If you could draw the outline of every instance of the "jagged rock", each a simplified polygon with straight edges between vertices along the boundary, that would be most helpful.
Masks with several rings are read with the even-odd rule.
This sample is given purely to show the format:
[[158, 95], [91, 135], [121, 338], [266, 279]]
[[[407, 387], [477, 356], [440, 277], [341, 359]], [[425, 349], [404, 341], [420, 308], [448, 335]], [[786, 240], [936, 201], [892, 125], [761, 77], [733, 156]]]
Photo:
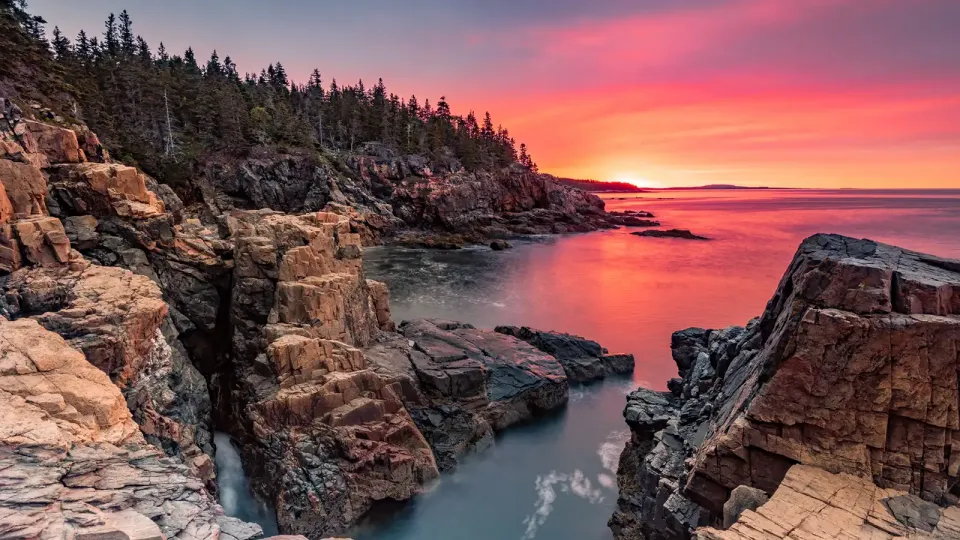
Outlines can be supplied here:
[[378, 500], [406, 500], [439, 474], [429, 446], [402, 404], [403, 381], [371, 371], [358, 347], [367, 346], [390, 320], [385, 286], [363, 279], [359, 234], [352, 232], [348, 218], [328, 213], [291, 216], [269, 211], [233, 212], [228, 221], [235, 247], [234, 289], [231, 303], [233, 372], [232, 396], [235, 420], [244, 432], [248, 462], [255, 463], [254, 477], [260, 491], [275, 503], [281, 530], [314, 537], [346, 530]]
[[376, 317], [377, 323], [380, 330], [387, 331], [395, 331], [396, 326], [392, 319], [389, 304], [389, 291], [385, 283], [372, 280], [367, 280], [367, 285], [370, 292], [371, 308]]
[[676, 400], [666, 426], [651, 437], [648, 429], [631, 425], [634, 437], [622, 456], [618, 478], [621, 494], [611, 525], [617, 538], [689, 538], [696, 527], [720, 523], [720, 516], [732, 490], [744, 484], [774, 494], [790, 467], [798, 463], [869, 479], [880, 488], [899, 490], [939, 505], [955, 504], [960, 460], [957, 443], [960, 420], [957, 377], [960, 330], [960, 263], [873, 242], [832, 235], [816, 235], [804, 241], [761, 318], [750, 322], [746, 328], [732, 327], [721, 331], [687, 330], [673, 335], [674, 356], [683, 380], [672, 382], [670, 397]]
[[3, 312], [8, 318], [33, 317], [49, 330], [66, 337], [70, 345], [82, 351], [89, 362], [107, 374], [126, 396], [129, 407], [150, 442], [182, 458], [202, 480], [211, 481], [215, 472], [208, 454], [212, 449], [209, 444], [210, 405], [204, 381], [192, 366], [171, 349], [161, 330], [168, 311], [158, 287], [148, 279], [118, 268], [86, 265], [78, 269], [69, 267], [23, 268], [13, 273], [4, 285]]
[[80, 163], [86, 160], [83, 152], [80, 148], [76, 134], [73, 130], [31, 120], [24, 120], [22, 123], [30, 137], [24, 140], [29, 141], [25, 147], [26, 151], [30, 153], [38, 153], [43, 155], [47, 164], [68, 163]]
[[88, 130], [75, 132], [81, 150], [88, 161], [95, 162], [106, 163], [110, 162], [110, 154], [102, 145], [96, 133]]
[[99, 243], [100, 238], [97, 229], [98, 222], [96, 218], [92, 216], [87, 215], [83, 216], [67, 216], [63, 221], [65, 232], [67, 237], [74, 248], [81, 251], [95, 248]]
[[418, 320], [403, 323], [399, 331], [413, 342], [414, 350], [420, 354], [411, 354], [411, 360], [424, 392], [434, 396], [473, 404], [494, 430], [499, 430], [565, 404], [568, 394], [567, 378], [560, 363], [554, 358], [511, 336], [488, 330], [478, 330], [469, 325], [445, 321]]
[[0, 182], [2, 182], [7, 200], [12, 207], [12, 215], [6, 211], [6, 203], [2, 204], [3, 210], [0, 215], [6, 221], [13, 217], [21, 217], [45, 215], [47, 211], [45, 200], [47, 193], [47, 183], [41, 170], [32, 164], [15, 162], [10, 160], [0, 159]]
[[59, 266], [68, 263], [71, 257], [71, 251], [70, 242], [59, 219], [49, 217], [33, 217], [12, 222], [12, 231], [25, 259], [31, 263], [43, 266]]
[[942, 508], [911, 495], [877, 486], [868, 480], [844, 473], [832, 474], [817, 468], [796, 464], [791, 468], [770, 500], [755, 510], [746, 510], [737, 523], [725, 532], [708, 528], [697, 530], [698, 540], [764, 540], [830, 538], [866, 538], [880, 540], [898, 538], [927, 539], [947, 539], [960, 538], [960, 506]]
[[648, 212], [628, 211], [623, 212], [608, 212], [610, 222], [616, 225], [626, 227], [658, 227], [662, 224], [660, 222], [649, 218], [654, 218], [653, 214]]
[[69, 346], [62, 338], [29, 319], [10, 321], [0, 318], [0, 399], [6, 405], [0, 409], [0, 530], [6, 538], [122, 538], [139, 539], [170, 538], [193, 540], [218, 538], [222, 530], [248, 531], [236, 540], [247, 540], [261, 535], [258, 525], [239, 526], [236, 519], [228, 518], [181, 463], [167, 457], [145, 442], [119, 391], [104, 373], [87, 362], [83, 354]]
[[143, 219], [158, 217], [166, 214], [164, 204], [155, 193], [147, 189], [145, 176], [132, 167], [107, 163], [83, 163], [72, 165], [58, 165], [51, 169], [50, 188], [61, 207], [68, 207], [71, 215], [116, 216]]
[[560, 361], [570, 382], [583, 382], [603, 378], [610, 375], [631, 373], [634, 368], [634, 359], [632, 354], [610, 355], [606, 349], [593, 341], [569, 334], [539, 331], [526, 327], [498, 326], [495, 331], [523, 340]]
[[401, 234], [402, 243], [449, 249], [453, 249], [466, 243], [489, 243], [488, 239], [508, 234], [556, 233], [593, 230], [609, 226], [602, 200], [594, 195], [557, 184], [551, 176], [533, 173], [520, 166], [489, 172], [467, 172], [454, 160], [447, 160], [446, 165], [432, 168], [423, 156], [400, 156], [382, 145], [367, 145], [359, 155], [305, 157], [276, 155], [265, 158], [252, 158], [240, 163], [216, 160], [206, 167], [195, 188], [215, 215], [234, 209], [270, 209], [294, 213], [325, 209], [350, 217], [352, 232], [360, 234], [364, 245], [370, 245], [407, 227], [432, 231], [425, 234]]

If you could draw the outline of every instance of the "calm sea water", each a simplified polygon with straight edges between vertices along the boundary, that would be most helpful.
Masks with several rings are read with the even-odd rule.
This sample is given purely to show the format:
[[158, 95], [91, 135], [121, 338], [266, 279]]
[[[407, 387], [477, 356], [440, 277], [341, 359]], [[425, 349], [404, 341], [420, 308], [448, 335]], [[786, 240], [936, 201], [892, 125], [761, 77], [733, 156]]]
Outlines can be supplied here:
[[466, 321], [480, 327], [513, 324], [573, 333], [594, 339], [614, 352], [632, 352], [638, 360], [633, 378], [572, 388], [570, 404], [562, 412], [536, 423], [515, 428], [499, 436], [494, 448], [471, 459], [454, 473], [443, 477], [431, 492], [362, 524], [352, 535], [358, 540], [605, 540], [611, 537], [606, 524], [616, 502], [615, 468], [627, 434], [621, 415], [627, 393], [639, 385], [660, 389], [677, 373], [668, 348], [672, 331], [691, 326], [716, 328], [745, 323], [762, 311], [802, 238], [820, 231], [870, 238], [944, 256], [960, 258], [960, 190], [922, 191], [825, 191], [739, 190], [666, 192], [606, 196], [608, 210], [649, 210], [668, 228], [686, 228], [714, 239], [710, 242], [635, 237], [627, 229], [513, 242], [516, 248], [501, 253], [479, 248], [448, 252], [385, 247], [368, 249], [364, 256], [368, 277], [388, 283], [394, 318], [438, 317]]
[[802, 238], [820, 231], [870, 238], [944, 256], [960, 258], [960, 191], [854, 191], [710, 190], [606, 196], [608, 210], [649, 210], [667, 227], [686, 228], [714, 239], [711, 243], [636, 237], [627, 229], [516, 242], [515, 249], [504, 252], [476, 249], [448, 252], [385, 247], [366, 250], [367, 276], [389, 284], [394, 318], [441, 317], [469, 322], [481, 327], [512, 324], [569, 332], [595, 339], [614, 352], [633, 352], [637, 360], [634, 378], [574, 389], [567, 410], [542, 422], [510, 430], [498, 438], [497, 445], [441, 480], [436, 489], [387, 517], [380, 516], [353, 533], [358, 540], [530, 540], [597, 540], [611, 538], [606, 523], [616, 502], [615, 467], [627, 435], [621, 414], [626, 393], [639, 385], [661, 389], [677, 373], [668, 348], [671, 332], [694, 325], [714, 328], [745, 323], [763, 310]]

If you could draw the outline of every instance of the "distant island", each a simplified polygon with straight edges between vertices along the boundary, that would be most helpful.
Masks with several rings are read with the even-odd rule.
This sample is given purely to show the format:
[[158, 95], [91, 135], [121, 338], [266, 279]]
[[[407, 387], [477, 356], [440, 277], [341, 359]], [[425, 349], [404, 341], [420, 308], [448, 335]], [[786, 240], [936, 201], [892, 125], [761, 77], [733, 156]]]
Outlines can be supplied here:
[[639, 187], [630, 183], [622, 182], [563, 178], [557, 177], [556, 181], [561, 184], [583, 190], [589, 192], [624, 192], [641, 193], [651, 191], [648, 189]]
[[642, 188], [626, 182], [608, 181], [562, 178], [557, 178], [556, 181], [561, 184], [581, 189], [585, 191], [599, 193], [643, 193], [655, 191], [676, 191], [699, 190], [743, 190], [774, 189], [766, 186], [753, 187], [730, 184], [711, 184], [699, 186], [652, 188]]

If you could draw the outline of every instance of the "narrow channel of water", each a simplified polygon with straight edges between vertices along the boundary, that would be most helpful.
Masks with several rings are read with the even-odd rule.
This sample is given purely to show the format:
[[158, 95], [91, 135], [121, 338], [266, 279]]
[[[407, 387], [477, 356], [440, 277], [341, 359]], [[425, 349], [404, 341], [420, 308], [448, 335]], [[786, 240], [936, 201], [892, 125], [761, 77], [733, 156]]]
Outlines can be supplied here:
[[245, 521], [260, 524], [264, 531], [264, 536], [279, 535], [276, 515], [273, 508], [255, 496], [249, 480], [244, 471], [240, 454], [229, 434], [217, 431], [214, 435], [214, 442], [216, 449], [217, 480], [219, 489], [220, 503], [227, 515], [239, 518]]

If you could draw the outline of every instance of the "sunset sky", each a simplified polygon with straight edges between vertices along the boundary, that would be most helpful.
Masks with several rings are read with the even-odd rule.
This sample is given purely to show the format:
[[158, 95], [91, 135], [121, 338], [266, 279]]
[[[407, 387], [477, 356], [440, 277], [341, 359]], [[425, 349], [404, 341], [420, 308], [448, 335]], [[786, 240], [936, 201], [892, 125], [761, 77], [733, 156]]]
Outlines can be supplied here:
[[30, 0], [30, 9], [72, 37], [82, 28], [100, 35], [107, 13], [128, 9], [136, 30], [155, 48], [162, 40], [171, 52], [193, 46], [201, 61], [215, 48], [222, 57], [230, 55], [242, 71], [256, 71], [279, 59], [293, 79], [304, 82], [312, 69], [319, 68], [326, 81], [373, 83], [382, 76], [390, 91], [433, 101], [445, 94], [456, 113], [488, 111], [520, 141], [526, 142], [542, 171], [580, 178], [636, 181], [662, 187], [716, 183], [809, 187], [960, 187], [960, 0], [434, 0], [364, 0], [312, 2], [285, 0], [171, 0], [159, 2], [124, 0]]

